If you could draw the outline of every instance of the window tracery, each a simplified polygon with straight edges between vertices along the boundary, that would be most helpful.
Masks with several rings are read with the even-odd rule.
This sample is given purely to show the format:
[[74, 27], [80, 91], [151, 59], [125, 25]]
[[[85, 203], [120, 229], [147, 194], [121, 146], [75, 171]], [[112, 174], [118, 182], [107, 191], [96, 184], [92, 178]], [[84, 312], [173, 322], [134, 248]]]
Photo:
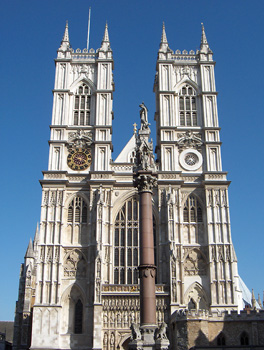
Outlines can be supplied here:
[[68, 223], [87, 223], [87, 206], [84, 200], [80, 197], [75, 197], [70, 204], [68, 208], [68, 215], [67, 219]]
[[73, 125], [78, 125], [82, 126], [86, 125], [90, 125], [90, 113], [91, 95], [90, 88], [84, 83], [80, 85], [75, 94], [74, 100]]
[[196, 92], [194, 88], [187, 84], [181, 88], [179, 95], [179, 105], [180, 125], [183, 126], [197, 126], [197, 109]]
[[186, 201], [184, 206], [183, 213], [183, 221], [185, 222], [194, 223], [198, 223], [203, 222], [202, 211], [202, 209], [199, 202], [198, 201], [195, 196], [189, 196]]
[[[139, 203], [137, 197], [133, 197], [125, 202], [125, 203], [116, 216], [114, 236], [114, 284], [138, 284], [139, 246]], [[155, 236], [156, 228], [154, 217], [153, 218], [154, 248], [155, 246]]]

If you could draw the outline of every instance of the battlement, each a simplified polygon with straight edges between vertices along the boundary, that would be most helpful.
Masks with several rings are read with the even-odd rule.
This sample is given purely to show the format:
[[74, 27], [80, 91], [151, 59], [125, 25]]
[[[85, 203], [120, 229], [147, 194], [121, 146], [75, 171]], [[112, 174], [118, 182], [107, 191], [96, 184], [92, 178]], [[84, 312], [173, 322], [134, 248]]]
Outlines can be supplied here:
[[74, 51], [74, 49], [71, 49], [72, 57], [74, 59], [82, 60], [95, 59], [98, 57], [98, 48], [96, 51], [92, 48], [88, 50], [86, 48], [82, 50], [78, 48]]
[[197, 54], [198, 56], [199, 51], [197, 49], [196, 53], [192, 50], [191, 50], [188, 52], [187, 50], [179, 51], [181, 50], [176, 50], [174, 54], [173, 52], [171, 55], [171, 58], [177, 61], [197, 61], [198, 59]]
[[194, 310], [180, 309], [182, 310], [177, 310], [173, 316], [174, 321], [181, 320], [195, 320], [200, 319], [198, 320], [215, 321], [244, 321], [242, 320], [249, 321], [264, 320], [264, 310], [244, 310], [239, 312], [235, 310], [215, 311], [210, 312], [207, 310]]

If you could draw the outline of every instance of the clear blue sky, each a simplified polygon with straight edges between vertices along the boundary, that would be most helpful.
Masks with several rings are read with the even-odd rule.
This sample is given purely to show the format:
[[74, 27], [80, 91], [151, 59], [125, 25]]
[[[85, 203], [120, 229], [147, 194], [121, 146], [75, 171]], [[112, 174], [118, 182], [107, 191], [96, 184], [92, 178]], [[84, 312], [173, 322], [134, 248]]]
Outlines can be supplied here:
[[34, 231], [40, 215], [41, 189], [38, 180], [42, 178], [41, 170], [47, 170], [49, 129], [52, 107], [52, 92], [54, 81], [54, 59], [63, 34], [66, 20], [68, 20], [71, 45], [74, 49], [86, 47], [88, 8], [92, 6], [90, 47], [96, 49], [100, 46], [106, 21], [108, 22], [110, 39], [115, 61], [114, 78], [115, 82], [113, 135], [114, 159], [132, 134], [134, 122], [139, 120], [139, 103], [144, 101], [148, 108], [154, 137], [155, 126], [153, 118], [155, 105], [153, 86], [157, 53], [161, 36], [162, 22], [165, 22], [168, 41], [171, 49], [197, 49], [200, 44], [201, 27], [200, 22], [204, 23], [208, 40], [216, 61], [216, 85], [219, 92], [218, 107], [221, 132], [223, 169], [229, 172], [228, 177], [232, 182], [229, 194], [231, 213], [232, 236], [238, 259], [239, 272], [248, 287], [254, 289], [256, 295], [264, 290], [263, 275], [263, 200], [262, 187], [264, 169], [263, 134], [263, 101], [264, 13], [264, 1], [256, 0], [172, 0], [85, 0], [22, 0], [2, 0], [0, 5], [1, 61], [1, 174], [1, 246], [0, 263], [2, 274], [0, 293], [0, 320], [13, 320], [18, 291], [19, 271], [30, 237], [34, 238]]

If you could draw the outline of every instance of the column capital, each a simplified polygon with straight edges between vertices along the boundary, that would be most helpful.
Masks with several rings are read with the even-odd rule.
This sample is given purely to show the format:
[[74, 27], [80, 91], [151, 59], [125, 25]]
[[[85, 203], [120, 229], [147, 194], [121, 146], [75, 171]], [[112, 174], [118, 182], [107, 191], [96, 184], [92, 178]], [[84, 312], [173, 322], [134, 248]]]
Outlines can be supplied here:
[[157, 186], [157, 174], [152, 172], [153, 171], [140, 171], [139, 169], [139, 171], [133, 174], [133, 185], [138, 189], [139, 193], [142, 192], [148, 192], [152, 193], [153, 189], [153, 187]]

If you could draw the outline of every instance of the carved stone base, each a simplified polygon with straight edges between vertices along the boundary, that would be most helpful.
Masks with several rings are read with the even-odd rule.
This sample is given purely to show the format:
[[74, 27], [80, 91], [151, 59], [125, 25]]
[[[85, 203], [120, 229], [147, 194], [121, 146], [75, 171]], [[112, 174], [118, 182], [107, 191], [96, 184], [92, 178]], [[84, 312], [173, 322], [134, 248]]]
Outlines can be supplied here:
[[169, 341], [166, 335], [166, 325], [164, 322], [158, 329], [156, 325], [139, 326], [136, 324], [132, 324], [131, 328], [132, 330], [132, 339], [129, 345], [129, 350], [167, 350], [169, 347]]

